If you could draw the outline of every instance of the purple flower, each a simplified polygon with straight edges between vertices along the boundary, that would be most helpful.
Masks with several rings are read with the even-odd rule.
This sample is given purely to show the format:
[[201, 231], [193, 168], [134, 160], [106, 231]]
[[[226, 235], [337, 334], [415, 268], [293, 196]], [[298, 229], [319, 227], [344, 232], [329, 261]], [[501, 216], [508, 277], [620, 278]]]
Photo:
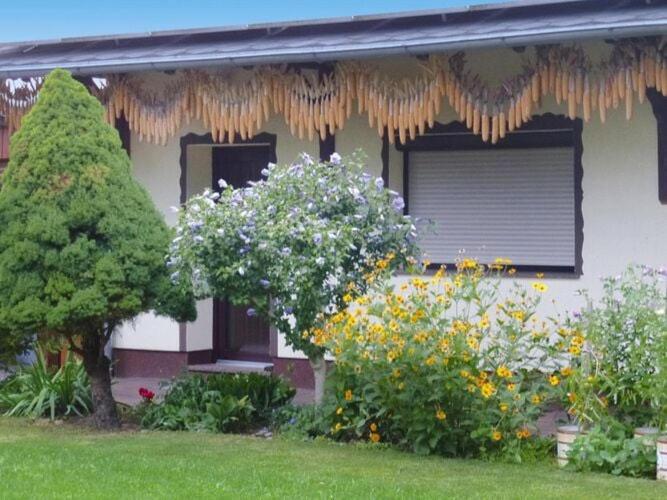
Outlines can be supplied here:
[[267, 288], [268, 288], [270, 284], [269, 280], [265, 279], [260, 279], [259, 282], [262, 287]]
[[333, 165], [338, 165], [340, 164], [342, 159], [340, 155], [338, 153], [334, 152], [334, 153], [330, 155], [330, 163], [335, 164]]
[[404, 209], [405, 205], [403, 198], [400, 196], [396, 196], [392, 201], [392, 206], [396, 212], [400, 212]]
[[378, 190], [382, 190], [384, 187], [384, 181], [381, 177], [377, 177], [375, 181], [375, 185]]
[[322, 240], [322, 236], [321, 233], [317, 233], [313, 236], [313, 240], [314, 244], [318, 245], [321, 244]]
[[221, 189], [225, 189], [228, 185], [226, 181], [222, 178], [218, 180], [218, 184]]
[[253, 317], [257, 316], [257, 313], [255, 309], [253, 308], [248, 308], [247, 311], [247, 316], [249, 317]]

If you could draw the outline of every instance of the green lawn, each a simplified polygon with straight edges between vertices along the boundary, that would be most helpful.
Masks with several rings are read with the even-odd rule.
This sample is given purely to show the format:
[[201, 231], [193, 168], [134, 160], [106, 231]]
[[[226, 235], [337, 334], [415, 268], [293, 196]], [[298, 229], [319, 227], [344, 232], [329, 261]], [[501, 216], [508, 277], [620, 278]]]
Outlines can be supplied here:
[[80, 430], [68, 425], [33, 424], [25, 420], [0, 418], [0, 498], [39, 498], [66, 497], [89, 498], [197, 498], [204, 497], [251, 498], [255, 497], [294, 498], [541, 498], [667, 498], [667, 485], [652, 481], [615, 478], [610, 476], [567, 473], [549, 465], [510, 465], [467, 460], [447, 460], [435, 457], [426, 458], [389, 450], [319, 442], [300, 442], [277, 438], [270, 440], [240, 436], [187, 433], [149, 432], [98, 433]]

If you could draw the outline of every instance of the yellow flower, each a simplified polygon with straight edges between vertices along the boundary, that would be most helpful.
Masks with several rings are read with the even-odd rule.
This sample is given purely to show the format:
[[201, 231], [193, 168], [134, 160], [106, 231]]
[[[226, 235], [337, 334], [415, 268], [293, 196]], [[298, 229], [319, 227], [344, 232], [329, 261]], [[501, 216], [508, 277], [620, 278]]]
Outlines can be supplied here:
[[512, 383], [508, 384], [507, 385], [507, 390], [511, 392], [515, 391], [516, 389], [516, 385]]
[[481, 390], [482, 396], [486, 399], [487, 399], [492, 396], [495, 392], [495, 387], [492, 383], [488, 382], [481, 384]]
[[502, 413], [507, 412], [509, 408], [509, 405], [506, 403], [500, 403], [499, 408]]
[[524, 427], [516, 432], [516, 436], [520, 439], [526, 439], [531, 436], [531, 431], [528, 429]]
[[561, 372], [562, 376], [566, 377], [570, 377], [568, 376], [572, 375], [572, 368], [568, 366], [563, 368], [562, 367]]
[[462, 270], [466, 270], [469, 269], [473, 270], [477, 267], [478, 263], [475, 259], [468, 258], [462, 259], [464, 260], [459, 261], [457, 265], [458, 269]]
[[556, 375], [552, 375], [549, 377], [549, 381], [552, 386], [556, 386], [559, 385], [560, 381], [559, 377]]
[[538, 404], [541, 402], [541, 399], [539, 395], [535, 394], [531, 397], [531, 401], [532, 403], [537, 405]]
[[341, 415], [343, 413], [343, 409], [342, 407], [338, 407], [336, 411], [337, 416], [338, 415]]
[[378, 428], [376, 423], [371, 423], [370, 425], [370, 429], [372, 432], [376, 432]]
[[399, 382], [398, 389], [400, 390], [404, 389], [405, 385], [404, 381], [403, 383], [402, 381], [400, 384]]
[[532, 284], [533, 289], [540, 293], [545, 293], [548, 289], [548, 285], [542, 282], [536, 282]]
[[431, 366], [435, 364], [436, 363], [436, 359], [435, 356], [430, 356], [425, 360], [425, 364], [428, 366]]
[[501, 366], [497, 368], [496, 372], [499, 377], [503, 378], [507, 378], [511, 377], [512, 373], [507, 366], [503, 365], [501, 365]]
[[374, 443], [378, 443], [379, 442], [381, 438], [379, 433], [373, 432], [372, 431], [369, 435], [370, 441]]
[[343, 425], [339, 422], [337, 423], [336, 423], [333, 429], [334, 432], [339, 432], [341, 430], [342, 426]]
[[515, 311], [514, 310], [511, 314], [512, 317], [518, 321], [523, 321], [525, 317], [525, 315], [523, 311], [519, 310]]
[[568, 350], [570, 354], [574, 355], [575, 356], [579, 355], [581, 353], [581, 349], [579, 346], [575, 345], [571, 345]]
[[343, 300], [346, 304], [352, 302], [353, 298], [351, 294], [348, 293], [343, 296]]
[[441, 421], [445, 420], [446, 418], [446, 413], [442, 409], [438, 409], [436, 413], [436, 418]]
[[493, 431], [491, 437], [493, 441], [500, 441], [502, 438], [503, 437], [501, 432], [496, 430], [497, 431]]
[[352, 390], [349, 390], [349, 389], [345, 391], [344, 396], [344, 397], [346, 401], [350, 401], [353, 399], [353, 395]]

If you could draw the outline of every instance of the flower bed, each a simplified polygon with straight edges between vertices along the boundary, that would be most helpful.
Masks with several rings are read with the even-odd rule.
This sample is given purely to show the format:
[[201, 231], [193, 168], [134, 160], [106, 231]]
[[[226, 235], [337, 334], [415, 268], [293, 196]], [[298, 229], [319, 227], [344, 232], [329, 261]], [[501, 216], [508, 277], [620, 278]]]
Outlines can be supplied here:
[[335, 371], [330, 380], [334, 400], [329, 411], [330, 435], [337, 439], [368, 439], [374, 442], [390, 442], [420, 453], [438, 453], [454, 457], [496, 453], [520, 459], [527, 448], [539, 447], [540, 441], [535, 439], [536, 423], [546, 404], [557, 396], [561, 381], [571, 373], [565, 366], [582, 341], [575, 331], [562, 331], [563, 337], [550, 336], [549, 325], [534, 314], [541, 296], [548, 286], [536, 281], [529, 289], [515, 284], [509, 293], [500, 293], [498, 276], [508, 263], [500, 259], [488, 269], [469, 258], [460, 262], [456, 273], [448, 274], [442, 269], [431, 278], [416, 277], [404, 284], [397, 294], [390, 285], [380, 285], [370, 294], [362, 296], [348, 310], [337, 313], [315, 336], [316, 342], [328, 347], [336, 357]]

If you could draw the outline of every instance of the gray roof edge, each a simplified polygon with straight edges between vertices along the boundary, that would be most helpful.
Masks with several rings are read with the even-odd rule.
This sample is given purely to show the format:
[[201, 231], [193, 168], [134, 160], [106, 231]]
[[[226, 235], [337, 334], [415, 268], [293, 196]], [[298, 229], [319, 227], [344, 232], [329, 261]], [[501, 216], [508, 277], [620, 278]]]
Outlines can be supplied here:
[[[105, 73], [179, 69], [212, 66], [244, 66], [249, 65], [312, 62], [325, 62], [348, 59], [403, 55], [420, 55], [451, 50], [475, 49], [535, 44], [541, 45], [566, 41], [576, 41], [656, 35], [667, 30], [667, 22], [662, 19], [651, 23], [645, 22], [621, 25], [613, 24], [599, 26], [593, 29], [567, 28], [549, 31], [545, 30], [535, 32], [470, 38], [462, 37], [457, 40], [431, 41], [424, 43], [378, 44], [372, 47], [341, 49], [342, 48], [302, 51], [287, 51], [235, 56], [188, 56], [177, 59], [170, 57], [131, 60], [124, 59], [110, 60], [101, 63], [92, 62], [83, 64], [67, 63], [57, 66], [81, 75], [99, 75]], [[0, 78], [10, 78], [40, 76], [55, 68], [51, 65], [26, 65], [0, 71]]]
[[130, 40], [134, 39], [164, 37], [261, 30], [279, 29], [303, 26], [317, 26], [361, 22], [414, 18], [441, 15], [470, 12], [478, 12], [490, 10], [516, 9], [526, 7], [534, 7], [544, 5], [554, 5], [568, 3], [584, 3], [589, 0], [510, 0], [496, 3], [487, 3], [435, 9], [427, 9], [364, 15], [360, 15], [258, 23], [201, 28], [180, 29], [118, 34], [99, 35], [76, 37], [67, 37], [56, 39], [32, 40], [13, 42], [0, 42], [0, 48], [25, 46], [30, 47], [76, 43]]

